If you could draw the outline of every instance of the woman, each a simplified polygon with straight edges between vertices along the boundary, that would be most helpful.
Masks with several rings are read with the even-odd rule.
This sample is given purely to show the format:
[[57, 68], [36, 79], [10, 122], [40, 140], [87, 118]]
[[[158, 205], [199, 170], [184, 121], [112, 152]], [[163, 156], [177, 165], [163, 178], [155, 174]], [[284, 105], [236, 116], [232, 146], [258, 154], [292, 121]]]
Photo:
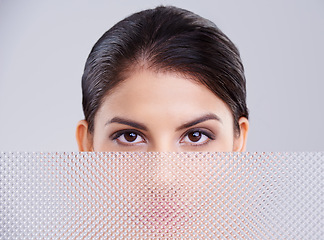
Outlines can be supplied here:
[[237, 48], [213, 23], [188, 11], [173, 7], [159, 7], [136, 13], [118, 23], [105, 33], [94, 46], [87, 60], [82, 80], [84, 119], [77, 124], [76, 137], [80, 151], [165, 151], [169, 152], [184, 151], [244, 151], [249, 127], [244, 70]]

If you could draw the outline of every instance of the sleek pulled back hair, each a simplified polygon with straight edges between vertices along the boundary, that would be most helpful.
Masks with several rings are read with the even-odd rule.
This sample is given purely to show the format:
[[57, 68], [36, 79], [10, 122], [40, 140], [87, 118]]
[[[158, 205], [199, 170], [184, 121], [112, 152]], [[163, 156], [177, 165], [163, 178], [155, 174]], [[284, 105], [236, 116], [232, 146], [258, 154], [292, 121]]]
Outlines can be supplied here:
[[248, 117], [248, 111], [246, 103], [246, 84], [243, 67], [238, 50], [226, 35], [222, 33], [214, 23], [191, 12], [174, 7], [158, 7], [136, 13], [126, 18], [115, 25], [102, 36], [93, 47], [87, 60], [82, 78], [83, 108], [85, 119], [88, 123], [89, 132], [93, 133], [94, 127], [94, 118], [106, 95], [127, 77], [137, 67], [143, 66], [154, 71], [169, 71], [183, 74], [206, 86], [228, 105], [233, 115], [235, 132], [240, 134], [238, 121], [240, 117]]

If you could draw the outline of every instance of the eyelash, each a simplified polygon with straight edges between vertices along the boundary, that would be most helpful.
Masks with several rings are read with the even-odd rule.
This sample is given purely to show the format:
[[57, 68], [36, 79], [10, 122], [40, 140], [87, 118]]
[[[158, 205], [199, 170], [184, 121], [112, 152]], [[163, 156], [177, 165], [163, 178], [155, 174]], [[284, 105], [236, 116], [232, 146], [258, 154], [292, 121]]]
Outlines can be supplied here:
[[[195, 129], [190, 129], [183, 134], [180, 138], [180, 143], [187, 137], [191, 134], [197, 132], [207, 137], [209, 140], [205, 142], [199, 144], [195, 144], [194, 141], [192, 144], [188, 143], [192, 146], [201, 146], [206, 144], [209, 143], [210, 140], [215, 140], [216, 137], [215, 136], [212, 132], [198, 128], [193, 128]], [[117, 141], [118, 138], [125, 134], [134, 133], [138, 136], [145, 140], [146, 143], [146, 139], [145, 137], [141, 132], [134, 129], [124, 129], [126, 130], [121, 130], [114, 133], [110, 136], [110, 139], [114, 141]], [[126, 144], [122, 142], [119, 142], [120, 144], [128, 146], [134, 145], [137, 143], [133, 144], [131, 143], [133, 142], [130, 142]]]

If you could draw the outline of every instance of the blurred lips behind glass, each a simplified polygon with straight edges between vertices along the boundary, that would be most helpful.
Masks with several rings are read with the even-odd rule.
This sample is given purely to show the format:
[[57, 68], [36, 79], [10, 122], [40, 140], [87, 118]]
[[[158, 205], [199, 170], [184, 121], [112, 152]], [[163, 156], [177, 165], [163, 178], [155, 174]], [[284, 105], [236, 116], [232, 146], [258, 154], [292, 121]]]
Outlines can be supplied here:
[[177, 193], [179, 191], [179, 187], [177, 175], [176, 166], [174, 162], [170, 160], [167, 153], [159, 153], [148, 153], [149, 157], [148, 162], [142, 176], [143, 181], [139, 189], [140, 191], [138, 195], [137, 202], [140, 209], [140, 217], [144, 225], [148, 225], [152, 227], [156, 225], [163, 228], [171, 223], [181, 202]]
[[141, 223], [150, 228], [169, 229], [176, 229], [177, 227], [185, 225], [188, 220], [196, 210], [195, 207], [198, 195], [194, 192], [200, 187], [195, 185], [200, 182], [197, 179], [197, 171], [201, 170], [199, 166], [195, 166], [196, 163], [187, 158], [185, 154], [177, 153], [149, 153], [149, 157], [147, 167], [148, 167], [141, 177], [142, 181], [139, 188], [137, 188], [139, 191], [136, 198], [136, 205], [140, 210], [137, 217], [140, 219]]
[[[206, 204], [212, 199], [206, 199], [202, 196], [207, 196], [215, 200], [215, 193], [210, 192], [206, 184], [211, 176], [210, 170], [214, 164], [218, 165], [217, 160], [207, 154], [181, 153], [145, 152], [121, 152], [104, 154], [99, 157], [94, 157], [96, 171], [98, 170], [102, 172], [101, 176], [106, 176], [103, 180], [107, 187], [106, 197], [114, 202], [116, 196], [121, 208], [113, 211], [124, 211], [127, 217], [127, 222], [131, 228], [136, 226], [142, 228], [147, 233], [152, 231], [160, 236], [172, 236], [176, 233], [197, 226], [196, 220], [205, 215]], [[93, 154], [97, 156], [98, 152]]]

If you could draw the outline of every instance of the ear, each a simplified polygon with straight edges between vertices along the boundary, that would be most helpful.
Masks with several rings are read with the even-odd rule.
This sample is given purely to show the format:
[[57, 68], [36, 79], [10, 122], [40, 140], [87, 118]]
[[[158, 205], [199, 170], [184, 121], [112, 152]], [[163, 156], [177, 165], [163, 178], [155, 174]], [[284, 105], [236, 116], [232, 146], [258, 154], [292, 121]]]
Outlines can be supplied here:
[[247, 118], [243, 117], [242, 116], [239, 120], [240, 135], [235, 137], [234, 138], [233, 151], [241, 152], [246, 150], [247, 137], [249, 128], [249, 122]]
[[88, 123], [86, 120], [82, 120], [78, 122], [76, 130], [76, 138], [79, 150], [80, 151], [93, 151], [92, 136], [89, 132], [88, 129]]

